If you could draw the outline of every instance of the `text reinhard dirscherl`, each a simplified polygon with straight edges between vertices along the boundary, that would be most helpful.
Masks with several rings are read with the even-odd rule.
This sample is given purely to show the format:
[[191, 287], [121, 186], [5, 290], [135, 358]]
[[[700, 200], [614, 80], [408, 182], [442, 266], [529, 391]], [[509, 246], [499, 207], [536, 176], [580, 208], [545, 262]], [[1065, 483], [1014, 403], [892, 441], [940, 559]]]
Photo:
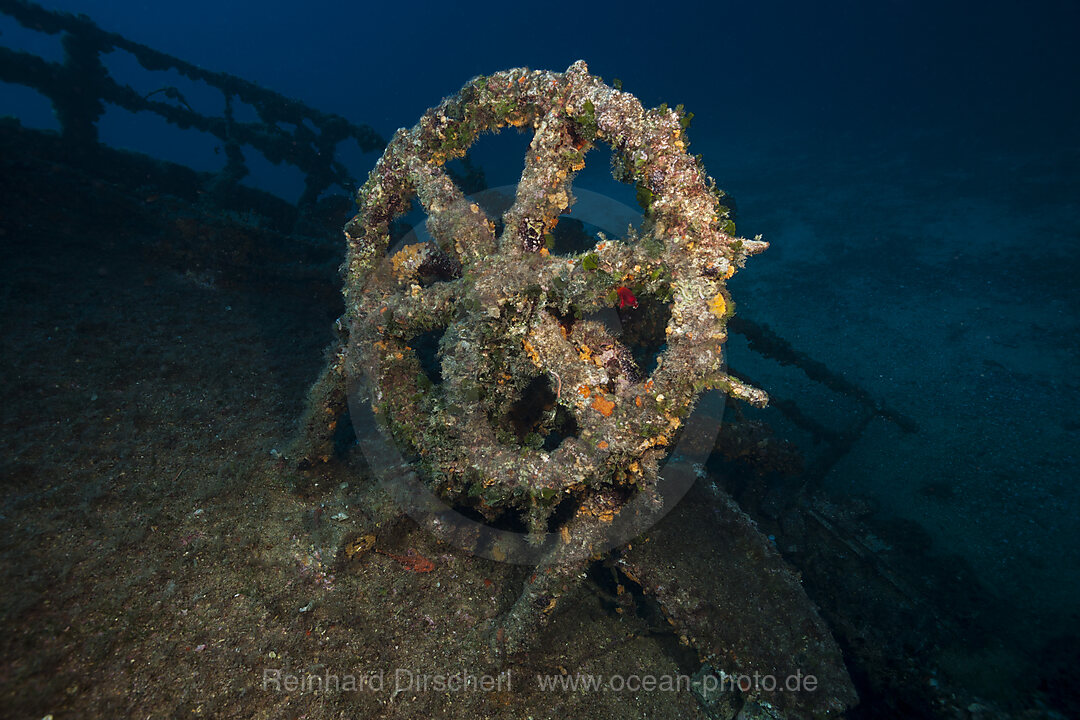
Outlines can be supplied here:
[[395, 695], [406, 692], [498, 692], [511, 690], [511, 676], [509, 670], [494, 674], [477, 673], [465, 670], [442, 673], [432, 673], [402, 668], [398, 668], [390, 672], [383, 670], [339, 674], [330, 672], [320, 674], [304, 672], [292, 673], [273, 668], [263, 668], [261, 689], [276, 692], [391, 692]]
[[[308, 672], [288, 672], [279, 668], [263, 668], [261, 686], [264, 691], [314, 693], [359, 692], [389, 693], [392, 698], [404, 693], [508, 692], [512, 690], [511, 670], [506, 670], [496, 674], [479, 673], [463, 669], [450, 672], [436, 673], [402, 668], [337, 674], [327, 671], [321, 674]], [[814, 692], [818, 686], [816, 676], [800, 672], [785, 678], [764, 674], [743, 675], [724, 673], [693, 679], [686, 675], [654, 675], [650, 674], [612, 675], [574, 674], [536, 675], [537, 688], [542, 691], [587, 692], [673, 692], [690, 691], [692, 684], [698, 692], [730, 691], [755, 692]]]

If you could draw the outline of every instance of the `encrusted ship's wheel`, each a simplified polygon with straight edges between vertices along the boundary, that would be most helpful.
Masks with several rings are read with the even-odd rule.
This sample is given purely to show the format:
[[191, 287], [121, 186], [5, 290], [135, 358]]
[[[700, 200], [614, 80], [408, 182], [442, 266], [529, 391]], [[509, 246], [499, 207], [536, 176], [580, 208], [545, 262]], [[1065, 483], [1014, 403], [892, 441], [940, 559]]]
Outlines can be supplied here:
[[[665, 108], [646, 112], [634, 96], [602, 84], [578, 61], [565, 73], [513, 70], [474, 79], [461, 92], [427, 113], [411, 131], [398, 131], [359, 194], [360, 213], [347, 225], [346, 326], [352, 367], [370, 378], [373, 407], [422, 461], [432, 482], [444, 493], [477, 495], [489, 507], [516, 506], [528, 512], [534, 530], [545, 527], [548, 513], [566, 493], [614, 483], [649, 490], [665, 448], [703, 388], [718, 387], [756, 403], [765, 396], [723, 373], [724, 324], [732, 307], [724, 285], [748, 253], [764, 248], [764, 242], [736, 239], [725, 233], [726, 214], [700, 164], [686, 153], [680, 115]], [[644, 236], [621, 241], [605, 239], [588, 251], [571, 256], [549, 254], [544, 241], [572, 201], [571, 181], [596, 141], [608, 143], [622, 160], [620, 171], [650, 199]], [[445, 172], [444, 162], [462, 155], [480, 134], [510, 125], [536, 129], [514, 201], [497, 225], [478, 204], [469, 201]], [[583, 320], [600, 308], [625, 305], [645, 296], [670, 298], [671, 311], [659, 367], [645, 378], [616, 338], [600, 323]], [[551, 450], [510, 441], [505, 430], [513, 405], [538, 377], [546, 378], [558, 405], [571, 416], [578, 432]], [[409, 244], [385, 262], [392, 221], [407, 211], [411, 197], [417, 196], [428, 216], [427, 228], [437, 244]], [[433, 388], [412, 345], [430, 331], [440, 331], [441, 384]]]
[[[696, 159], [687, 154], [682, 113], [663, 108], [645, 110], [634, 96], [603, 84], [579, 60], [563, 74], [516, 69], [474, 79], [457, 94], [427, 112], [413, 129], [398, 131], [357, 196], [361, 212], [347, 225], [343, 343], [313, 393], [299, 454], [309, 460], [327, 456], [334, 422], [344, 407], [344, 378], [366, 378], [367, 401], [407, 454], [420, 461], [426, 484], [444, 498], [466, 501], [490, 516], [512, 508], [522, 513], [534, 537], [548, 532], [551, 513], [567, 498], [577, 501], [573, 527], [609, 523], [629, 501], [655, 492], [660, 461], [702, 391], [713, 387], [757, 405], [766, 402], [765, 394], [724, 373], [722, 345], [733, 306], [724, 284], [749, 255], [768, 246], [759, 240], [737, 239], [714, 184]], [[597, 141], [613, 148], [616, 178], [636, 184], [646, 215], [641, 231], [621, 240], [603, 238], [587, 251], [557, 255], [547, 249], [559, 217], [574, 203], [570, 183]], [[533, 128], [534, 134], [512, 205], [496, 219], [462, 193], [443, 166], [463, 154], [480, 134], [508, 126]], [[669, 307], [665, 343], [654, 370], [646, 374], [612, 330], [592, 317], [602, 310], [637, 304], [638, 298]], [[422, 203], [433, 242], [407, 245], [388, 257], [393, 221], [406, 213], [414, 196]], [[426, 368], [417, 349], [438, 337], [437, 370]], [[532, 428], [513, 428], [534, 403]], [[558, 443], [541, 441], [544, 433], [557, 435]], [[546, 392], [529, 399], [539, 384]]]

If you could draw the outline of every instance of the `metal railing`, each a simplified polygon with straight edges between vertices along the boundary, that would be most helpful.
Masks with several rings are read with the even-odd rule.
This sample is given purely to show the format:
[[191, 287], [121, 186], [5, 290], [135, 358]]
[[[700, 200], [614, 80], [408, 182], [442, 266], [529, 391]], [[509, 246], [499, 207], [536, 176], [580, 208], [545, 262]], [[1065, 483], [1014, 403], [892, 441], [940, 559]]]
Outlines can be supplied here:
[[[224, 144], [225, 162], [219, 177], [227, 182], [236, 182], [249, 173], [241, 147], [247, 145], [257, 150], [274, 164], [286, 163], [299, 169], [305, 177], [304, 189], [297, 204], [300, 216], [311, 210], [323, 192], [338, 185], [351, 195], [358, 183], [337, 156], [339, 143], [352, 137], [363, 153], [383, 149], [385, 141], [371, 126], [354, 124], [341, 116], [323, 112], [228, 73], [210, 71], [98, 27], [87, 16], [49, 11], [25, 0], [0, 0], [0, 11], [30, 30], [49, 35], [60, 34], [65, 56], [62, 63], [51, 62], [28, 52], [0, 46], [0, 81], [31, 87], [50, 99], [64, 140], [77, 150], [98, 144], [98, 122], [109, 103], [133, 112], [151, 111], [181, 129], [193, 128], [217, 137]], [[101, 58], [113, 50], [125, 50], [148, 72], [172, 71], [221, 92], [224, 99], [224, 112], [217, 116], [195, 112], [178, 89], [170, 85], [146, 94], [116, 80]], [[240, 122], [233, 113], [236, 101], [249, 104], [257, 114], [258, 122]]]

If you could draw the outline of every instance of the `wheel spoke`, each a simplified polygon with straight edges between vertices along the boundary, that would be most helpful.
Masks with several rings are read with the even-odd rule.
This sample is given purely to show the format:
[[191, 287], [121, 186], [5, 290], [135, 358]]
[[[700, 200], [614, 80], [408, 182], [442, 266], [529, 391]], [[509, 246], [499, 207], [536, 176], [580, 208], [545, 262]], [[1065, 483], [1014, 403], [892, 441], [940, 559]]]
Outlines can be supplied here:
[[428, 216], [427, 229], [441, 249], [466, 266], [474, 264], [478, 259], [491, 256], [495, 248], [494, 224], [478, 204], [467, 199], [441, 166], [431, 164], [414, 157], [409, 166], [410, 177], [416, 186], [419, 199]]
[[382, 293], [383, 299], [381, 304], [374, 310], [379, 316], [383, 328], [381, 333], [389, 336], [407, 339], [426, 331], [445, 327], [452, 319], [456, 311], [458, 301], [462, 293], [461, 279], [433, 284], [427, 288], [414, 285], [404, 288], [396, 288], [393, 292]]
[[505, 228], [500, 239], [500, 249], [502, 253], [518, 254], [514, 251], [538, 252], [544, 245], [544, 236], [557, 224], [557, 219], [573, 202], [571, 186], [574, 175], [584, 167], [584, 155], [590, 146], [590, 142], [575, 135], [561, 105], [555, 105], [541, 120], [530, 145], [513, 204], [504, 215]]

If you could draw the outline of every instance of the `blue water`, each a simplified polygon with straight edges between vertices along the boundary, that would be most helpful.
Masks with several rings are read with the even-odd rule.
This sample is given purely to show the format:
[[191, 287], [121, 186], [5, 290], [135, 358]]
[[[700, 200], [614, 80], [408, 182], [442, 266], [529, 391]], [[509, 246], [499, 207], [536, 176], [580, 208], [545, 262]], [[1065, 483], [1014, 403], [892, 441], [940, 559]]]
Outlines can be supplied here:
[[832, 3], [762, 2], [717, 4], [711, 7], [634, 2], [599, 4], [576, 11], [565, 5], [474, 3], [463, 9], [440, 3], [319, 3], [312, 5], [196, 1], [177, 5], [125, 2], [47, 2], [45, 7], [88, 14], [103, 27], [205, 67], [239, 75], [322, 109], [370, 124], [385, 132], [411, 124], [435, 100], [456, 90], [468, 77], [510, 67], [562, 69], [581, 57], [603, 78], [620, 78], [646, 105], [682, 103], [697, 115], [694, 139], [718, 138], [714, 164], [725, 150], [761, 147], [793, 133], [822, 139], [875, 138], [902, 130], [945, 130], [984, 140], [986, 152], [993, 153], [1002, 135], [1027, 137], [1050, 151], [1071, 139], [1080, 102], [1074, 81], [1080, 61], [1071, 46], [1078, 20], [1076, 3], [1066, 2]]
[[[607, 81], [617, 78], [647, 106], [681, 103], [695, 115], [689, 136], [713, 177], [738, 200], [740, 233], [763, 236], [774, 245], [731, 283], [740, 312], [768, 324], [795, 346], [919, 422], [913, 436], [877, 420], [820, 483], [836, 496], [865, 498], [883, 517], [915, 524], [926, 537], [925, 556], [959, 556], [983, 590], [1010, 610], [996, 616], [999, 648], [952, 652], [941, 662], [955, 682], [986, 690], [987, 678], [1038, 668], [1048, 648], [1074, 647], [1080, 634], [1080, 491], [1076, 484], [1080, 425], [1080, 81], [1080, 2], [757, 2], [693, 5], [627, 2], [578, 7], [571, 3], [292, 3], [191, 0], [183, 4], [124, 1], [52, 0], [45, 8], [88, 14], [99, 26], [209, 69], [232, 73], [318, 108], [376, 128], [386, 138], [475, 75], [521, 66], [561, 71], [579, 58]], [[214, 171], [223, 160], [216, 140], [178, 131], [111, 109], [100, 121], [101, 140]], [[0, 113], [17, 115], [29, 127], [57, 127], [43, 99], [0, 83]], [[845, 412], [773, 367], [751, 373], [842, 425]], [[250, 156], [250, 183], [295, 201], [302, 186], [300, 176]], [[34, 37], [4, 17], [0, 42], [59, 59], [58, 43]], [[144, 78], [133, 62], [107, 57], [111, 71], [147, 92], [172, 81]], [[512, 180], [521, 157], [488, 160], [488, 176]], [[354, 175], [362, 179], [375, 158], [351, 156]], [[213, 110], [216, 99], [192, 89], [187, 100]], [[731, 355], [744, 369], [753, 359], [736, 344]]]

